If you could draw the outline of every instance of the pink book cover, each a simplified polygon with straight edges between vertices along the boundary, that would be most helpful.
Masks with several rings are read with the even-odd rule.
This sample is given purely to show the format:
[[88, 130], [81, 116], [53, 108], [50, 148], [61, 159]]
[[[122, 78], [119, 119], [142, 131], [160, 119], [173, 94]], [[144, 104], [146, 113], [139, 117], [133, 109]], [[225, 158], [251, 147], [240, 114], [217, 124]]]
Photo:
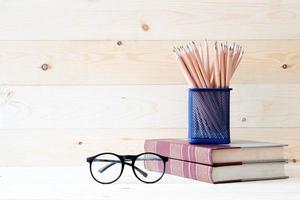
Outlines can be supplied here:
[[[194, 163], [177, 160], [171, 159], [170, 158], [166, 164], [165, 173], [175, 175], [182, 177], [206, 182], [210, 183], [214, 183], [212, 179], [212, 166], [203, 165]], [[151, 171], [155, 171], [159, 172], [163, 171], [163, 166], [158, 164], [159, 163], [145, 161], [144, 164], [145, 164], [145, 168]]]
[[[214, 168], [218, 168], [212, 166], [195, 163], [179, 160], [170, 159], [166, 162], [165, 173], [182, 177], [196, 180], [214, 184], [219, 183], [230, 183], [234, 182], [251, 181], [265, 180], [282, 179], [288, 178], [288, 176], [277, 176], [266, 178], [261, 177], [261, 178], [244, 179], [237, 179], [222, 181], [214, 181], [213, 178], [213, 172]], [[160, 162], [149, 162], [145, 161], [144, 164], [146, 169], [150, 170], [151, 171], [162, 172], [164, 168], [163, 164]]]
[[252, 148], [261, 147], [265, 147], [286, 146], [284, 145], [271, 143], [248, 141], [234, 141], [230, 144], [218, 144], [214, 145], [210, 144], [191, 144], [185, 139], [148, 139], [150, 140], [145, 140], [144, 147], [145, 152], [153, 152], [176, 160], [176, 159], [180, 160], [187, 161], [209, 165], [219, 165], [238, 164], [242, 164], [242, 162], [226, 163], [213, 163], [212, 158], [212, 152], [216, 150], [225, 149], [236, 149], [248, 147]]

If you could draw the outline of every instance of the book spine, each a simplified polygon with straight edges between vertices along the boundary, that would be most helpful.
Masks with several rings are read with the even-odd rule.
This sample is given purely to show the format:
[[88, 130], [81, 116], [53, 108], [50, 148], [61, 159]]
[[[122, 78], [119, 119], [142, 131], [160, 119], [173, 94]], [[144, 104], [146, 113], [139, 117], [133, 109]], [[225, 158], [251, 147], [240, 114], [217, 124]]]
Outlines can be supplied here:
[[204, 164], [211, 165], [213, 164], [212, 157], [212, 151], [214, 151], [210, 148], [205, 148], [194, 145], [187, 144], [183, 143], [174, 143], [166, 141], [154, 140], [146, 140], [144, 146], [145, 153], [146, 152], [152, 152], [171, 158], [175, 159], [182, 160], [199, 163]]
[[[211, 166], [203, 165], [195, 163], [187, 162], [179, 160], [169, 159], [166, 164], [165, 173], [182, 177], [201, 181], [211, 183], [213, 183], [212, 174], [212, 170], [213, 168]], [[150, 163], [145, 161], [145, 168], [151, 171], [161, 172], [163, 170], [163, 166], [159, 165], [154, 165]]]

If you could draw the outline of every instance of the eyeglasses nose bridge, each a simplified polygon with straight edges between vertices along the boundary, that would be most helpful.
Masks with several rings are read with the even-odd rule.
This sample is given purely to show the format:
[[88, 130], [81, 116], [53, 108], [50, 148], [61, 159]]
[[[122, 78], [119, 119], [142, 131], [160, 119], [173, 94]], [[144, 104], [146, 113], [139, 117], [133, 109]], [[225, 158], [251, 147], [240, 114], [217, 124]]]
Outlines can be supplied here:
[[131, 160], [132, 161], [136, 159], [136, 156], [132, 155], [126, 155], [122, 156], [124, 160]]

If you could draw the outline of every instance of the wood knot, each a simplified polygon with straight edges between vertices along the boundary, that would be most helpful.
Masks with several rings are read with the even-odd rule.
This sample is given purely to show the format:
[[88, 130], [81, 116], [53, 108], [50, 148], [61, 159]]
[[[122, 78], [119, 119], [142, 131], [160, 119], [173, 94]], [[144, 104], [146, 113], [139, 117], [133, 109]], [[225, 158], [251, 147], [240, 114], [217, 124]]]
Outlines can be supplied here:
[[14, 91], [9, 91], [7, 94], [8, 97], [12, 96], [14, 93]]
[[122, 41], [118, 41], [117, 44], [119, 46], [121, 46], [123, 44]]
[[287, 64], [283, 64], [281, 67], [284, 69], [287, 69], [288, 67], [288, 65]]
[[81, 145], [84, 143], [81, 141], [80, 141], [76, 144]]
[[246, 122], [247, 121], [246, 117], [242, 117], [241, 120], [242, 122]]
[[142, 27], [143, 31], [148, 31], [150, 29], [149, 25], [145, 24], [142, 24]]
[[45, 71], [49, 69], [49, 65], [47, 64], [42, 64], [41, 67], [42, 70]]

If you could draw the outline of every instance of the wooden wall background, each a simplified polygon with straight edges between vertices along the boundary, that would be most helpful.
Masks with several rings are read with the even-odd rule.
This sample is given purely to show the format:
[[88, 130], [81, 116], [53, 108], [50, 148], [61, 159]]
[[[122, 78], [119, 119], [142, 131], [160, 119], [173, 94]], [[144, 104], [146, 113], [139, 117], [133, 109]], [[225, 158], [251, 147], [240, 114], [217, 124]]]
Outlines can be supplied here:
[[85, 157], [103, 151], [134, 153], [143, 151], [143, 140], [147, 138], [170, 137], [186, 137], [187, 87], [173, 56], [171, 50], [174, 45], [183, 44], [190, 40], [201, 40], [206, 38], [212, 41], [217, 40], [236, 41], [244, 47], [246, 54], [234, 78], [233, 85], [231, 119], [232, 137], [285, 143], [289, 144], [286, 153], [291, 162], [299, 162], [300, 156], [300, 2], [295, 0], [255, 0], [251, 1], [225, 0], [206, 1], [200, 0], [166, 0], [160, 1], [118, 0], [44, 0], [12, 1], [0, 0], [0, 166], [51, 166], [80, 165], [85, 164]]

